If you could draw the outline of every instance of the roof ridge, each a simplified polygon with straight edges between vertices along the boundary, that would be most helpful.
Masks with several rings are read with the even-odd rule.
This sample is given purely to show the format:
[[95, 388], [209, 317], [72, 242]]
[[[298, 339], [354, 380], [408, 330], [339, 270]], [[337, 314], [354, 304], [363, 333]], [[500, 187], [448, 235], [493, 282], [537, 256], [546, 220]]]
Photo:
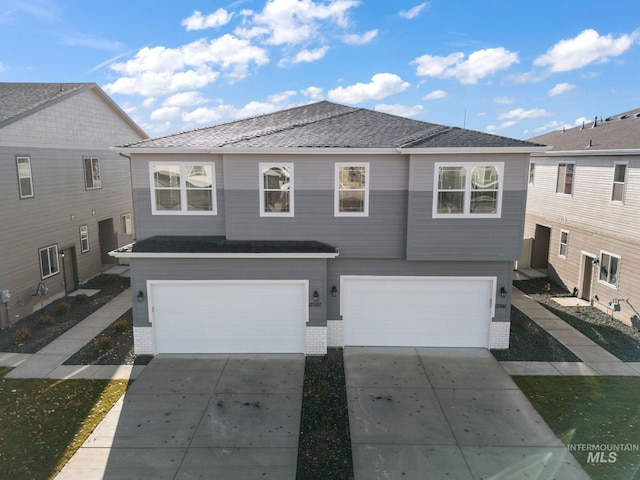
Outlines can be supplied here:
[[[409, 136], [401, 138], [398, 143], [400, 143], [399, 148], [408, 148], [417, 143], [432, 139], [437, 137], [449, 131], [454, 129], [455, 127], [434, 124], [430, 124], [435, 126], [431, 128], [421, 131]], [[425, 133], [435, 130], [435, 131], [429, 135], [423, 136]]]

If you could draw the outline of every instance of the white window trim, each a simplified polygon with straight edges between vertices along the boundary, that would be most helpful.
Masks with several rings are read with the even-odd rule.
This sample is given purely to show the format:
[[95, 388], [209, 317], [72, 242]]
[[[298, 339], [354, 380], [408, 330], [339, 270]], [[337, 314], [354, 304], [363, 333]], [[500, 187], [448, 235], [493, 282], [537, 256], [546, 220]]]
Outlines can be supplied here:
[[[81, 253], [85, 253], [90, 251], [90, 246], [88, 226], [87, 225], [83, 225], [79, 227]], [[86, 244], [86, 249], [85, 246], [85, 242]]]
[[[51, 277], [60, 273], [60, 260], [58, 254], [58, 246], [56, 244], [41, 248], [40, 248], [38, 252], [39, 263], [40, 267], [41, 279], [45, 279]], [[43, 267], [42, 262], [42, 251], [48, 251], [46, 252], [52, 251], [52, 253], [48, 253], [49, 259], [55, 256], [57, 263], [57, 270], [53, 271], [46, 275], [44, 275]]]
[[[178, 162], [165, 161], [161, 162], [150, 162], [149, 165], [150, 190], [152, 215], [171, 215], [190, 216], [217, 215], [217, 196], [215, 162]], [[188, 206], [187, 201], [187, 191], [185, 181], [186, 177], [183, 172], [184, 166], [209, 166], [212, 170], [212, 208], [210, 211], [202, 210], [187, 210]], [[180, 166], [180, 192], [181, 210], [157, 210], [156, 205], [156, 192], [154, 180], [154, 166]]]
[[[102, 188], [102, 174], [101, 163], [99, 157], [94, 157], [88, 156], [83, 158], [83, 170], [85, 181], [85, 190], [94, 190]], [[96, 160], [98, 165], [99, 173], [99, 181], [100, 183], [97, 187], [93, 182], [93, 174], [92, 177], [92, 184], [91, 186], [87, 184], [87, 174], [86, 170], [87, 166], [87, 161], [89, 161], [92, 169], [94, 160]]]
[[[19, 194], [21, 199], [28, 198], [34, 198], [33, 175], [31, 165], [31, 158], [28, 156], [16, 156], [16, 164], [18, 179]], [[17, 163], [22, 160], [27, 160], [29, 168], [29, 176], [20, 176], [20, 169]], [[25, 195], [22, 190], [21, 179], [25, 179], [28, 178], [30, 183], [31, 193], [30, 195]]]
[[120, 219], [121, 217], [121, 227], [122, 233], [127, 234], [132, 234], [133, 229], [132, 226], [132, 218], [131, 213], [124, 213], [126, 214], [121, 214]]
[[[614, 162], [613, 175], [611, 195], [610, 200], [612, 204], [620, 205], [624, 205], [625, 201], [626, 194], [627, 188], [627, 180], [629, 168], [628, 162], [618, 161]], [[625, 174], [623, 182], [615, 182], [615, 170], [617, 165], [625, 165]], [[614, 200], [613, 197], [614, 192], [614, 188], [616, 184], [623, 184], [623, 189], [622, 200]]]
[[[615, 290], [619, 290], [619, 284], [621, 273], [621, 256], [617, 254], [612, 253], [608, 251], [601, 250], [598, 259], [599, 263], [599, 267], [597, 275], [598, 284], [599, 283]], [[605, 254], [610, 257], [617, 258], [618, 262], [617, 281], [615, 284], [610, 283], [606, 281], [600, 279], [600, 270], [602, 267], [602, 255]]]
[[535, 183], [535, 172], [536, 162], [534, 161], [530, 161], [528, 175], [528, 184], [530, 185], [534, 185]]
[[[502, 203], [504, 187], [504, 162], [436, 162], [434, 168], [434, 178], [433, 195], [432, 218], [447, 218], [466, 219], [471, 218], [475, 219], [490, 218], [501, 218]], [[474, 168], [479, 166], [487, 166], [497, 168], [499, 177], [499, 184], [496, 213], [488, 214], [476, 214], [470, 213], [471, 185], [471, 173]], [[439, 171], [440, 167], [464, 167], [466, 171], [465, 178], [465, 195], [463, 213], [438, 213], [438, 189]]]
[[[295, 176], [293, 163], [259, 163], [259, 201], [260, 217], [294, 217], [294, 178]], [[291, 175], [290, 179], [289, 194], [289, 212], [269, 212], [265, 210], [264, 180], [263, 173], [265, 169], [273, 168], [274, 167], [284, 167], [289, 169]]]
[[[339, 217], [369, 217], [369, 200], [370, 178], [370, 164], [367, 162], [337, 162], [335, 165], [335, 171], [334, 178], [335, 176], [334, 199], [334, 216]], [[339, 170], [344, 167], [365, 167], [365, 187], [364, 212], [340, 212], [339, 197]]]
[[[555, 194], [561, 196], [568, 197], [572, 197], [574, 192], [575, 186], [576, 166], [576, 162], [558, 162], [556, 168], [556, 175]], [[565, 165], [568, 168], [569, 165], [573, 165], [573, 175], [571, 187], [571, 193], [564, 193], [564, 186], [566, 183], [566, 169], [565, 171], [565, 175], [563, 183], [563, 191], [558, 192], [558, 178], [561, 165]]]
[[[569, 231], [565, 230], [561, 230], [560, 233], [558, 252], [558, 257], [566, 259], [568, 256], [569, 234]], [[566, 233], [566, 241], [564, 244], [562, 241], [562, 234]], [[566, 254], [562, 254], [562, 246], [565, 245]]]

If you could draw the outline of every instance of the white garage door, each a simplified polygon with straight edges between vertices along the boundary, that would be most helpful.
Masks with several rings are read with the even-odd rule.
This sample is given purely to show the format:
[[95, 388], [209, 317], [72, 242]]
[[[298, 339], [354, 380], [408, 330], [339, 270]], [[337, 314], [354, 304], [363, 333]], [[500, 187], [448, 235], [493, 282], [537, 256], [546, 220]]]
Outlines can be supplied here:
[[156, 353], [305, 353], [305, 326], [308, 310], [307, 281], [295, 281], [155, 281], [148, 281], [149, 302], [152, 308], [150, 313], [154, 332]]
[[394, 346], [473, 347], [488, 347], [496, 278], [486, 277], [379, 277], [346, 276], [341, 278], [342, 286], [342, 310], [345, 345]]

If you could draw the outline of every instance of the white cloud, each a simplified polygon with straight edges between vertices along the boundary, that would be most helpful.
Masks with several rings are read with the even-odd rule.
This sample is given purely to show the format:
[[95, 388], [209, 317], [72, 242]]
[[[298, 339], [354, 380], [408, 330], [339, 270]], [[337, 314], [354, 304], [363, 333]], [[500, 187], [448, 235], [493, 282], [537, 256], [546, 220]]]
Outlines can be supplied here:
[[447, 97], [447, 93], [443, 90], [434, 90], [428, 94], [423, 97], [424, 100], [431, 100], [442, 99]]
[[150, 119], [155, 121], [158, 120], [172, 120], [180, 117], [181, 113], [181, 109], [175, 105], [171, 107], [162, 107], [153, 111], [150, 116]]
[[500, 104], [507, 105], [515, 103], [513, 102], [515, 101], [507, 96], [503, 96], [505, 97], [498, 97], [494, 98], [494, 102], [498, 104]]
[[551, 96], [555, 96], [563, 94], [575, 88], [575, 84], [565, 83], [558, 83], [560, 84], [556, 84], [553, 88], [548, 91], [548, 95]]
[[308, 41], [317, 36], [321, 22], [329, 22], [343, 28], [348, 25], [348, 10], [361, 4], [359, 0], [333, 0], [323, 3], [317, 3], [312, 0], [268, 0], [260, 13], [256, 13], [246, 10], [242, 12], [248, 26], [241, 27], [236, 30], [236, 34], [249, 38], [264, 35], [266, 43], [276, 45], [293, 45]]
[[[146, 47], [138, 51], [134, 57], [126, 62], [112, 64], [110, 68], [123, 76], [104, 87], [108, 94], [139, 94], [145, 96], [160, 96], [183, 90], [191, 90], [203, 87], [217, 80], [223, 71], [231, 79], [240, 79], [247, 76], [249, 64], [263, 65], [269, 62], [266, 50], [250, 44], [246, 39], [240, 39], [228, 34], [208, 41], [202, 39], [176, 48], [158, 47]], [[212, 67], [215, 67], [221, 71], [215, 71]]]
[[540, 127], [535, 128], [533, 132], [540, 133], [549, 130], [557, 130], [563, 127], [571, 127], [559, 121], [552, 121], [547, 123], [546, 123]]
[[287, 104], [290, 98], [296, 95], [296, 92], [292, 90], [289, 90], [282, 92], [271, 95], [267, 98], [268, 102], [272, 104], [283, 105]]
[[517, 108], [507, 112], [503, 113], [498, 116], [498, 119], [514, 119], [519, 120], [552, 116], [553, 114], [544, 110], [539, 108], [527, 110], [521, 108]]
[[295, 64], [305, 62], [310, 63], [318, 60], [324, 57], [329, 49], [329, 48], [325, 46], [314, 50], [302, 50], [297, 53], [294, 57], [282, 59], [279, 63], [280, 67], [289, 64]]
[[324, 92], [322, 88], [313, 86], [311, 86], [299, 92], [303, 95], [303, 96], [311, 98], [312, 100], [319, 101], [324, 99]]
[[351, 104], [356, 104], [369, 99], [381, 99], [396, 93], [399, 93], [407, 89], [411, 85], [407, 82], [405, 82], [397, 75], [389, 73], [379, 73], [374, 75], [368, 84], [358, 83], [345, 87], [339, 87], [328, 92], [328, 98], [333, 101], [341, 102]]
[[455, 78], [464, 84], [475, 84], [480, 80], [497, 72], [508, 68], [513, 64], [519, 62], [517, 53], [508, 51], [502, 47], [479, 50], [472, 53], [464, 60], [465, 54], [461, 52], [453, 53], [445, 57], [440, 56], [424, 55], [415, 59], [409, 63], [417, 65], [417, 76], [429, 76], [442, 79]]
[[401, 11], [400, 10], [399, 15], [407, 19], [412, 19], [418, 16], [424, 8], [428, 6], [428, 2], [424, 2], [406, 11]]
[[508, 121], [504, 122], [499, 125], [491, 125], [487, 126], [486, 130], [490, 133], [494, 133], [501, 130], [514, 126], [517, 122], [515, 121]]
[[620, 55], [630, 48], [640, 37], [640, 29], [636, 30], [630, 34], [625, 34], [615, 39], [611, 34], [603, 35], [592, 29], [588, 29], [583, 31], [576, 37], [559, 41], [544, 54], [534, 60], [534, 65], [540, 67], [547, 67], [552, 72], [563, 72], [581, 68], [592, 63], [603, 63], [608, 61], [610, 57], [615, 57]]
[[585, 117], [581, 117], [577, 119], [576, 119], [574, 123], [575, 126], [580, 126], [584, 124], [589, 123], [593, 121], [593, 119], [589, 119]]
[[200, 11], [196, 10], [193, 13], [191, 17], [184, 19], [181, 23], [181, 25], [185, 26], [187, 31], [196, 30], [201, 30], [210, 28], [214, 28], [226, 25], [232, 18], [233, 14], [228, 12], [224, 8], [220, 8], [214, 12], [204, 17]]
[[410, 117], [420, 115], [424, 110], [423, 106], [419, 105], [410, 106], [406, 105], [396, 104], [378, 104], [375, 106], [375, 110], [394, 115], [406, 117]]
[[207, 100], [201, 96], [199, 92], [195, 91], [187, 91], [178, 93], [169, 97], [163, 102], [163, 106], [168, 107], [179, 107], [192, 106], [200, 104], [205, 103]]
[[356, 34], [349, 34], [342, 37], [344, 43], [351, 45], [362, 45], [370, 43], [379, 33], [377, 29], [373, 29], [364, 33], [360, 35]]
[[184, 113], [182, 115], [182, 120], [188, 124], [193, 124], [197, 125], [208, 124], [220, 121], [222, 119], [233, 115], [235, 109], [227, 104], [215, 107], [200, 107], [190, 112]]

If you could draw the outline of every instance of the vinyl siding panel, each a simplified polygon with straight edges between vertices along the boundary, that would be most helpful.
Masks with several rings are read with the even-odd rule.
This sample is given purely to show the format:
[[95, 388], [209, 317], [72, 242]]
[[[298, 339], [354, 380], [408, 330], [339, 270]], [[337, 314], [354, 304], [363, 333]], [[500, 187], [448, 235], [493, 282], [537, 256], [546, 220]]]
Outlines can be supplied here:
[[[326, 305], [322, 297], [326, 295], [326, 259], [174, 259], [131, 259], [132, 289], [135, 326], [140, 327], [150, 326], [147, 302], [137, 302], [135, 297], [138, 291], [146, 292], [146, 280], [271, 280], [300, 279], [309, 281], [310, 296], [316, 289], [320, 292], [322, 306], [309, 309], [309, 326], [326, 326]], [[285, 304], [264, 305], [264, 309], [285, 309]]]

